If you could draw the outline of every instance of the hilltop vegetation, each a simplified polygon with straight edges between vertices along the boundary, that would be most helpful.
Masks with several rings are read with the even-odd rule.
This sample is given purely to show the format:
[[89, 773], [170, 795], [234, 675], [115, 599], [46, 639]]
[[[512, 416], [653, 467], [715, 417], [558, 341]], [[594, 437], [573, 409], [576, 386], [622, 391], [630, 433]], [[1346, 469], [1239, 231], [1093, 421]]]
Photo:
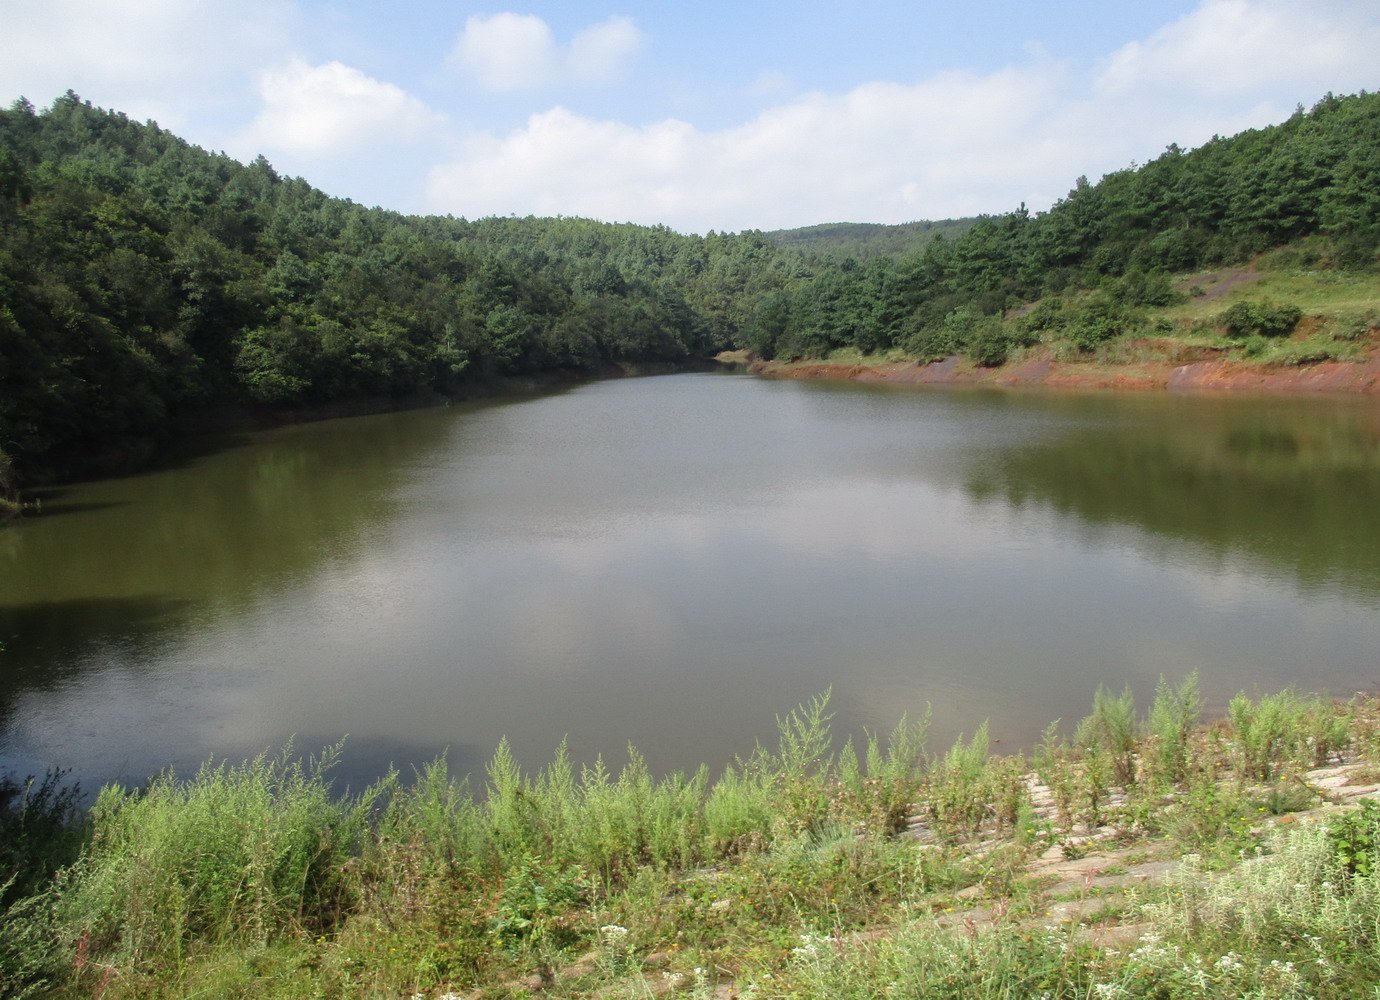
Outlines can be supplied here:
[[775, 247], [800, 250], [810, 254], [842, 259], [851, 257], [862, 263], [879, 256], [906, 256], [919, 251], [931, 240], [940, 235], [950, 239], [957, 237], [977, 223], [979, 219], [968, 218], [938, 221], [921, 221], [892, 225], [864, 223], [842, 223], [822, 224], [785, 230], [763, 232], [763, 237]]
[[0, 470], [7, 454], [17, 479], [78, 469], [84, 460], [159, 441], [178, 415], [223, 402], [297, 408], [361, 396], [455, 391], [477, 378], [699, 357], [732, 344], [750, 301], [795, 277], [759, 235], [686, 237], [662, 228], [606, 225], [582, 219], [416, 218], [327, 196], [302, 179], [280, 177], [262, 157], [248, 166], [190, 145], [159, 128], [93, 107], [70, 93], [42, 114], [23, 102], [0, 114]]
[[829, 226], [785, 233], [681, 235], [663, 227], [606, 224], [584, 219], [412, 217], [327, 196], [300, 178], [283, 178], [262, 157], [247, 166], [67, 94], [42, 113], [23, 101], [0, 113], [0, 495], [37, 478], [73, 474], [97, 459], [154, 454], [185, 414], [224, 404], [298, 409], [362, 397], [454, 393], [476, 380], [560, 370], [592, 372], [642, 362], [676, 362], [742, 347], [763, 358], [820, 358], [839, 350], [929, 361], [958, 353], [991, 367], [1038, 345], [1065, 358], [1116, 356], [1111, 345], [1148, 336], [1205, 340], [1246, 357], [1284, 361], [1356, 356], [1369, 341], [1380, 303], [1370, 291], [1302, 324], [1312, 340], [1284, 351], [1279, 346], [1304, 316], [1297, 296], [1233, 301], [1212, 312], [1192, 312], [1193, 285], [1174, 276], [1256, 259], [1284, 274], [1373, 274], [1380, 234], [1380, 95], [1330, 96], [1276, 126], [1214, 140], [1191, 152], [1172, 146], [1153, 162], [1076, 185], [1051, 211], [892, 227]]
[[[764, 358], [822, 357], [842, 348], [869, 354], [893, 352], [928, 362], [962, 352], [984, 365], [1001, 364], [1014, 349], [1047, 342], [1065, 353], [1090, 354], [1117, 337], [1194, 334], [1211, 327], [1238, 341], [1276, 338], [1290, 333], [1300, 317], [1292, 302], [1249, 302], [1227, 316], [1209, 318], [1200, 329], [1152, 320], [1150, 312], [1186, 301], [1172, 276], [1247, 261], [1272, 249], [1275, 268], [1374, 270], [1380, 244], [1380, 94], [1327, 98], [1279, 125], [1214, 140], [1191, 152], [1174, 146], [1145, 166], [1114, 172], [1093, 185], [1081, 177], [1069, 195], [1046, 213], [1015, 212], [979, 220], [955, 239], [935, 238], [916, 254], [875, 258], [864, 265], [846, 259], [803, 286], [768, 294], [742, 336], [745, 345]], [[1339, 319], [1340, 340], [1378, 324], [1362, 309]]]

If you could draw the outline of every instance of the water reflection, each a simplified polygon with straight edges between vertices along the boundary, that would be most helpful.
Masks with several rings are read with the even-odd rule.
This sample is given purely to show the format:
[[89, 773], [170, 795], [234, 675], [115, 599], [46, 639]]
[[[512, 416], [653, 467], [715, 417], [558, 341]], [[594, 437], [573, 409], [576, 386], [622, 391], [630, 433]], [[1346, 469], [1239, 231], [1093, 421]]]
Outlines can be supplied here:
[[505, 734], [528, 764], [541, 764], [565, 736], [576, 760], [619, 759], [632, 741], [657, 771], [725, 763], [772, 734], [776, 715], [832, 686], [839, 731], [886, 728], [931, 706], [936, 747], [988, 719], [1006, 748], [1030, 743], [1051, 719], [1083, 715], [1098, 683], [1148, 694], [1158, 677], [1201, 670], [1207, 695], [1220, 701], [1240, 687], [1351, 688], [1372, 682], [1379, 639], [1380, 542], [1365, 515], [1380, 500], [1375, 407], [1366, 403], [913, 390], [765, 382], [726, 374], [600, 382], [518, 403], [463, 406], [283, 429], [153, 475], [78, 486], [50, 500], [70, 512], [0, 531], [0, 670], [0, 766], [72, 765], [88, 777], [136, 780], [168, 764], [186, 772], [211, 755], [245, 756], [292, 738], [306, 751], [350, 734], [340, 780], [359, 787], [392, 762], [406, 768], [449, 748], [452, 769], [472, 773]]
[[1096, 407], [1093, 417], [1060, 433], [993, 453], [970, 474], [965, 487], [972, 498], [1016, 506], [1043, 505], [1090, 526], [1124, 525], [1191, 544], [1203, 557], [1219, 563], [1229, 556], [1244, 554], [1308, 589], [1340, 584], [1372, 597], [1380, 590], [1380, 532], [1373, 527], [1380, 496], [1380, 409], [1367, 400], [1174, 400], [1116, 400]]

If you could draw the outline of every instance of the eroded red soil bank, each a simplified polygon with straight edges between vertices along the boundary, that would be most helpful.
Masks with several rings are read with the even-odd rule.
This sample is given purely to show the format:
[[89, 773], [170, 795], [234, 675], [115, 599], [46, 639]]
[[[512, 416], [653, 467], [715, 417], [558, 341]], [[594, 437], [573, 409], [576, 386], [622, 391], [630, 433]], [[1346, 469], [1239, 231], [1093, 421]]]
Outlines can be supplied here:
[[1056, 361], [1044, 356], [997, 368], [984, 369], [956, 357], [933, 363], [901, 362], [873, 366], [820, 362], [751, 361], [749, 370], [764, 377], [914, 384], [986, 385], [1016, 387], [1193, 391], [1325, 392], [1380, 393], [1380, 352], [1373, 352], [1363, 361], [1327, 362], [1298, 366], [1268, 366], [1222, 360], [1197, 360], [1179, 364], [1154, 361], [1118, 366]]

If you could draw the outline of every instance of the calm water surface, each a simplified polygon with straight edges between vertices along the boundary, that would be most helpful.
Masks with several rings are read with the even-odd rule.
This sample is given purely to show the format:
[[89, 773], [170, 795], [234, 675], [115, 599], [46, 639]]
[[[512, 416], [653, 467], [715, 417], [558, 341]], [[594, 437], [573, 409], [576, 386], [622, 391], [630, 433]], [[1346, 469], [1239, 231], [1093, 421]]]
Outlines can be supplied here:
[[70, 487], [45, 500], [45, 514], [0, 531], [0, 769], [68, 766], [87, 783], [139, 780], [167, 765], [186, 773], [211, 756], [243, 757], [288, 741], [309, 752], [348, 734], [339, 781], [358, 787], [394, 762], [405, 770], [447, 748], [453, 771], [477, 774], [504, 734], [528, 765], [542, 765], [564, 736], [576, 760], [621, 762], [631, 741], [657, 770], [722, 765], [774, 733], [774, 718], [832, 685], [837, 731], [858, 733], [931, 711], [932, 750], [988, 719], [1004, 747], [1028, 746], [1051, 720], [1086, 715], [1096, 685], [1132, 686], [1145, 704], [1160, 674], [1176, 680], [1195, 668], [1216, 706], [1238, 689], [1376, 690], [1380, 672], [1380, 409], [1373, 400], [1221, 398], [926, 390], [759, 381], [743, 375], [699, 374], [600, 382], [539, 397], [321, 423], [247, 436], [173, 470]]

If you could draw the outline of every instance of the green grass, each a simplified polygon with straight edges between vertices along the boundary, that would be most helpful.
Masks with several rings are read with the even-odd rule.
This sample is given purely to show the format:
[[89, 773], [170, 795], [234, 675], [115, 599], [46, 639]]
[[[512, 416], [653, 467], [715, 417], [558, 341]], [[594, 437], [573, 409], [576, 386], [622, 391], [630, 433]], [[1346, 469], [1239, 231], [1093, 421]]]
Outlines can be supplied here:
[[[1072, 740], [1052, 726], [1033, 760], [1057, 807], [1038, 816], [1022, 756], [990, 756], [983, 728], [940, 754], [926, 751], [922, 724], [835, 748], [826, 693], [780, 718], [776, 739], [713, 780], [704, 772], [653, 777], [635, 750], [615, 773], [600, 761], [577, 767], [560, 747], [547, 767], [527, 774], [501, 744], [474, 791], [437, 761], [405, 783], [393, 774], [359, 795], [334, 795], [328, 775], [338, 747], [305, 761], [289, 750], [238, 763], [212, 762], [188, 779], [163, 774], [141, 789], [105, 788], [85, 813], [53, 778], [0, 797], [7, 897], [0, 918], [0, 997], [334, 997], [549, 996], [587, 997], [708, 996], [729, 983], [744, 997], [1062, 997], [1349, 996], [1380, 973], [1371, 943], [1358, 929], [1380, 927], [1380, 837], [1374, 809], [1333, 825], [1294, 818], [1321, 801], [1296, 775], [1315, 764], [1377, 752], [1380, 704], [1364, 698], [1343, 704], [1294, 692], [1233, 700], [1227, 717], [1202, 726], [1195, 680], [1162, 685], [1143, 716], [1130, 695], [1099, 693]], [[1122, 850], [1100, 868], [1109, 875], [1141, 858], [1184, 857], [1168, 884], [1065, 893], [1073, 906], [1094, 898], [1102, 908], [1076, 922], [1061, 921], [1029, 867], [1036, 855], [1095, 858], [1106, 845], [1087, 834], [1111, 837]]]
[[[1133, 375], [1137, 365], [1179, 364], [1212, 357], [1271, 367], [1303, 366], [1323, 361], [1365, 359], [1380, 335], [1380, 271], [1330, 268], [1327, 241], [1317, 240], [1264, 254], [1248, 267], [1175, 276], [1169, 286], [1181, 300], [1172, 304], [1132, 306], [1117, 296], [1125, 294], [1114, 281], [1107, 289], [1076, 291], [1021, 310], [988, 330], [1004, 342], [1002, 354], [1010, 365], [1029, 359], [1032, 349], [1056, 360]], [[1250, 307], [1299, 311], [1299, 323], [1288, 335], [1230, 334], [1230, 310]], [[833, 364], [873, 367], [916, 359], [899, 346], [884, 353], [868, 354], [851, 347], [834, 349], [823, 360]], [[979, 371], [976, 363], [965, 356], [959, 370], [968, 373]], [[967, 352], [976, 353], [980, 345], [968, 343]], [[1225, 282], [1225, 292], [1211, 294]]]

